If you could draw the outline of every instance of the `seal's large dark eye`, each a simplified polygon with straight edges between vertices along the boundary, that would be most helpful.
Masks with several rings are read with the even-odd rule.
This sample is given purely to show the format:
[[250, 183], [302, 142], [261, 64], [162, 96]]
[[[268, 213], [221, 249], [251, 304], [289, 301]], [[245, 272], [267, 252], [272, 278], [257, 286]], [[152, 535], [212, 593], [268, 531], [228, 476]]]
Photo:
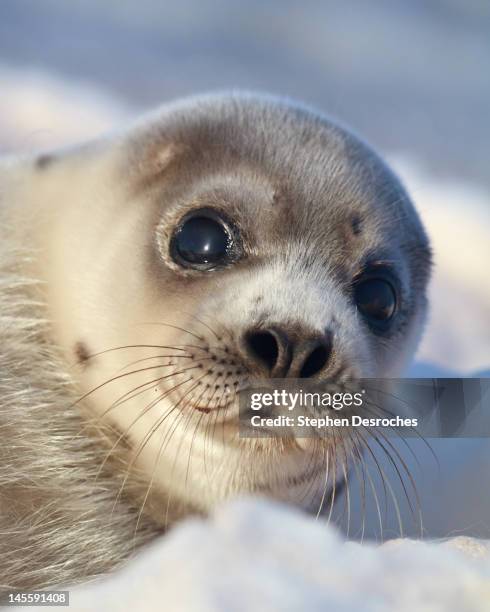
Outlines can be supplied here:
[[383, 278], [368, 278], [357, 283], [355, 289], [354, 297], [359, 310], [371, 323], [384, 325], [392, 318], [395, 312], [397, 303], [397, 297], [395, 289], [389, 281]]
[[171, 254], [175, 262], [185, 267], [208, 270], [220, 265], [228, 263], [233, 252], [234, 246], [233, 235], [228, 223], [215, 211], [201, 209], [187, 215], [182, 220], [171, 241]]

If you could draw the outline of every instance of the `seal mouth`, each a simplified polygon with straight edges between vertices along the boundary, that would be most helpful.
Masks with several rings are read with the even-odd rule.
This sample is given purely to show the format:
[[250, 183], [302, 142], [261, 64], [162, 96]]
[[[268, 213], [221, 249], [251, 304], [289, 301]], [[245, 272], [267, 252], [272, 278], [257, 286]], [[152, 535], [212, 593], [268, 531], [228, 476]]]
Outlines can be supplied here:
[[221, 404], [217, 406], [201, 405], [202, 404], [187, 403], [186, 407], [197, 411], [203, 413], [208, 414], [212, 412], [217, 412], [226, 410], [233, 405], [235, 400], [234, 398], [224, 404]]
[[237, 388], [220, 389], [220, 393], [216, 394], [217, 389], [210, 388], [204, 392], [198, 388], [194, 393], [187, 394], [185, 390], [168, 388], [163, 384], [159, 384], [159, 391], [171, 402], [173, 406], [185, 413], [190, 410], [199, 412], [205, 414], [223, 412], [230, 409], [238, 400], [238, 392]]

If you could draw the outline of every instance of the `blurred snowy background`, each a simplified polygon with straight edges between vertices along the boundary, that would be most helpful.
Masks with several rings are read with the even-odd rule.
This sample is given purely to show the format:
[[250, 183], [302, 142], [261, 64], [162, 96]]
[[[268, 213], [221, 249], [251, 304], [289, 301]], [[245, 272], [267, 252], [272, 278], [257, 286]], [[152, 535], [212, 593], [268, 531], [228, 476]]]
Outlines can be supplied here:
[[[427, 226], [434, 247], [436, 267], [431, 288], [431, 314], [427, 331], [411, 373], [419, 376], [490, 375], [490, 77], [490, 5], [487, 0], [347, 0], [261, 1], [182, 0], [178, 2], [95, 0], [2, 0], [0, 7], [0, 153], [27, 152], [88, 139], [149, 108], [181, 95], [232, 87], [270, 91], [303, 100], [349, 124], [389, 159], [404, 179]], [[413, 467], [428, 535], [439, 536], [460, 532], [490, 537], [490, 444], [488, 440], [433, 440], [440, 470], [427, 452], [417, 451], [423, 467]], [[353, 493], [353, 513], [360, 504]], [[367, 535], [377, 532], [367, 524]]]

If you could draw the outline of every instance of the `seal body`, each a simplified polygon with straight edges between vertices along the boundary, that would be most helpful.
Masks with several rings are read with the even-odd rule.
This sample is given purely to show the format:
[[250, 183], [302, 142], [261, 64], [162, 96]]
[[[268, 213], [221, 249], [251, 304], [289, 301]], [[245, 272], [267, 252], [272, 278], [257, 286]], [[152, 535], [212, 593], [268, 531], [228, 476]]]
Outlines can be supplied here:
[[334, 450], [312, 441], [242, 439], [237, 432], [237, 393], [254, 379], [292, 377], [342, 381], [361, 377], [397, 375], [414, 350], [424, 322], [430, 253], [425, 233], [406, 191], [382, 160], [362, 141], [327, 118], [289, 101], [246, 93], [194, 98], [165, 107], [124, 131], [73, 150], [3, 163], [0, 176], [5, 252], [1, 282], [6, 289], [0, 306], [1, 372], [0, 425], [12, 432], [4, 446], [0, 484], [0, 530], [8, 535], [2, 557], [17, 565], [4, 584], [34, 587], [81, 580], [104, 571], [127, 556], [130, 551], [186, 513], [206, 513], [220, 500], [242, 493], [260, 493], [316, 510], [326, 488], [336, 481], [336, 473], [325, 475], [325, 457]]

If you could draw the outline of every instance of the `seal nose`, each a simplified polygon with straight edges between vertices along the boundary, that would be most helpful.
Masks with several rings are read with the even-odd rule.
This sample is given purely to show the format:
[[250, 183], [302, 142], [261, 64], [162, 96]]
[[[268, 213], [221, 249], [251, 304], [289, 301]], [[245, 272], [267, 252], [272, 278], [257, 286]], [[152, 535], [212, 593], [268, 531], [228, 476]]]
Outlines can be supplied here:
[[328, 368], [331, 352], [331, 342], [327, 336], [316, 336], [294, 341], [287, 331], [279, 327], [269, 327], [271, 328], [249, 330], [244, 337], [245, 352], [249, 360], [272, 378], [288, 377], [293, 378], [305, 378], [318, 377]]

